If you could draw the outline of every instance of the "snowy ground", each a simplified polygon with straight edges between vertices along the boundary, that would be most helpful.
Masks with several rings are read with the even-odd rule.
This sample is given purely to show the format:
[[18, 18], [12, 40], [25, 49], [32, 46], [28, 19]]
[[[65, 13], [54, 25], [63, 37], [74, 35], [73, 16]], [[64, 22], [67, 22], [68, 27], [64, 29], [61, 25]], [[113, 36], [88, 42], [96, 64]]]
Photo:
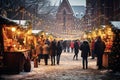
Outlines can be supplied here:
[[79, 56], [78, 60], [73, 60], [73, 57], [74, 53], [62, 53], [61, 58], [60, 65], [51, 66], [51, 63], [49, 58], [49, 62], [47, 66], [45, 65], [44, 64], [44, 60], [41, 60], [41, 64], [37, 67], [39, 68], [34, 68], [33, 62], [31, 62], [32, 66], [32, 68], [31, 72], [21, 72], [20, 74], [12, 75], [1, 75], [0, 78], [1, 76], [0, 80], [120, 80], [120, 74], [118, 73], [113, 73], [115, 74], [109, 73], [108, 72], [110, 71], [103, 69], [105, 70], [97, 70], [96, 61], [96, 59], [91, 59], [91, 57], [89, 57], [88, 61], [89, 61], [88, 65], [88, 69], [87, 70], [83, 70], [82, 68], [82, 64], [80, 54], [79, 52]]

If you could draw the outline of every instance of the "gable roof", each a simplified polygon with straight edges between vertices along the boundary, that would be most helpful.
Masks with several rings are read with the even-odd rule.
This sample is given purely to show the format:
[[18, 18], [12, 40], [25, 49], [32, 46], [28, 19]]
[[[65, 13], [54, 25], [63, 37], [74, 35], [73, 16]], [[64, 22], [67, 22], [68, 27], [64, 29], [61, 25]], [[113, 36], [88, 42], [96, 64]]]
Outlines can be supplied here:
[[70, 11], [68, 12], [73, 14], [73, 11], [71, 6], [68, 0], [63, 0], [59, 7], [58, 8], [58, 12], [57, 10], [58, 14], [63, 8], [68, 7], [66, 8]]

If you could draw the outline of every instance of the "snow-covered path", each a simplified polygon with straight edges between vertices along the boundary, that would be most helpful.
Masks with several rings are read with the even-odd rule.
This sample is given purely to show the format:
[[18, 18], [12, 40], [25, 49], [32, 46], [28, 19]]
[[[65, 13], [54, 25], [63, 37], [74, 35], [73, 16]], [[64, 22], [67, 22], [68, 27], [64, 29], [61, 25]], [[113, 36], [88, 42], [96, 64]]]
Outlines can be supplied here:
[[20, 74], [12, 75], [1, 75], [1, 79], [6, 80], [96, 80], [100, 79], [98, 80], [103, 80], [102, 77], [105, 77], [105, 72], [106, 74], [107, 70], [97, 70], [96, 61], [96, 59], [91, 59], [91, 57], [88, 58], [88, 68], [87, 70], [83, 70], [82, 68], [82, 64], [80, 54], [79, 52], [79, 56], [78, 60], [73, 60], [73, 57], [74, 53], [62, 53], [61, 58], [60, 65], [51, 66], [50, 58], [49, 61], [48, 65], [44, 65], [44, 61], [42, 58], [41, 63], [38, 67], [39, 68], [34, 68], [33, 62], [31, 62], [32, 66], [32, 68], [31, 72], [21, 72]]

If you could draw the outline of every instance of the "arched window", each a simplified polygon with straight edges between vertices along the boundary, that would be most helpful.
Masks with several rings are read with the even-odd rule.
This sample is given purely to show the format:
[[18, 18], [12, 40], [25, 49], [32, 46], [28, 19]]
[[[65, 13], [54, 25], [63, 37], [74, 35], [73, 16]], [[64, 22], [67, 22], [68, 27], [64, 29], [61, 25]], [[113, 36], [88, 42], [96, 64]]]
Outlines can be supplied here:
[[63, 15], [66, 15], [66, 12], [64, 8]]

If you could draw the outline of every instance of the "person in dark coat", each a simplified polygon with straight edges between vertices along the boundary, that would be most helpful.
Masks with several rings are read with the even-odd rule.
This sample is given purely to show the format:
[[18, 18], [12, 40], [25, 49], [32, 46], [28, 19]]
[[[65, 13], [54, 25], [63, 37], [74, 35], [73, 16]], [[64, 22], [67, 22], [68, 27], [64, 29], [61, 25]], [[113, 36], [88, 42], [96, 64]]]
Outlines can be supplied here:
[[48, 65], [49, 51], [49, 47], [47, 43], [44, 43], [43, 48], [42, 46], [43, 51], [42, 49], [43, 53], [43, 54], [45, 65]]
[[55, 58], [57, 49], [56, 51], [57, 47], [56, 46], [56, 41], [55, 40], [51, 42], [50, 47], [50, 51], [51, 61], [51, 65], [55, 65]]
[[70, 41], [68, 39], [66, 43], [67, 52], [69, 53], [70, 51]]
[[66, 51], [66, 40], [62, 42], [63, 50], [65, 53]]
[[59, 65], [61, 53], [62, 53], [62, 47], [60, 41], [58, 41], [57, 46], [57, 64]]
[[96, 39], [98, 40], [95, 42], [94, 49], [95, 53], [97, 56], [97, 61], [98, 69], [102, 69], [102, 58], [104, 53], [105, 47], [106, 47], [104, 42], [102, 40], [100, 36]]
[[73, 61], [76, 56], [76, 60], [78, 60], [79, 47], [79, 45], [77, 41], [77, 39], [74, 44], [74, 53], [75, 53], [73, 57]]
[[46, 43], [47, 43], [49, 47], [50, 43], [49, 39], [46, 39]]
[[87, 70], [88, 66], [88, 56], [90, 53], [90, 47], [88, 42], [87, 41], [83, 41], [83, 42], [80, 47], [82, 60], [83, 68], [84, 70], [86, 68]]
[[43, 49], [41, 44], [38, 45], [40, 45], [39, 49], [40, 51], [38, 55], [38, 61], [40, 65], [40, 62], [43, 57]]

